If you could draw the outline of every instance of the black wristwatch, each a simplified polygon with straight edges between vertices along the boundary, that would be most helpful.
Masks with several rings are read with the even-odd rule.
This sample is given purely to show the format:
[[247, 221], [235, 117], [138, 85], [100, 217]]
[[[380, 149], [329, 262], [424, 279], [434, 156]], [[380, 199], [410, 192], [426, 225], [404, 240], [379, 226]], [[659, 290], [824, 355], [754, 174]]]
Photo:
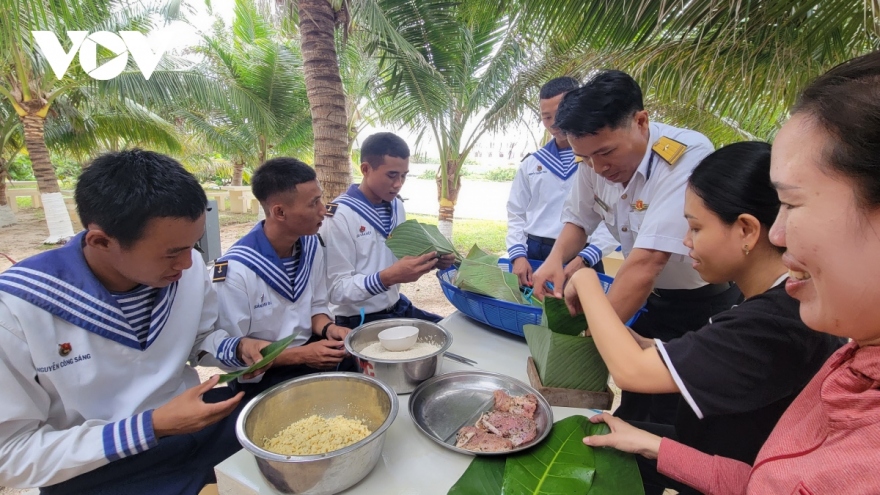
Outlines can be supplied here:
[[579, 257], [581, 258], [583, 262], [585, 267], [591, 267], [591, 265], [589, 261], [586, 257]]
[[321, 337], [323, 339], [327, 339], [327, 332], [331, 324], [332, 326], [333, 322], [332, 321], [325, 324], [326, 325], [322, 328]]

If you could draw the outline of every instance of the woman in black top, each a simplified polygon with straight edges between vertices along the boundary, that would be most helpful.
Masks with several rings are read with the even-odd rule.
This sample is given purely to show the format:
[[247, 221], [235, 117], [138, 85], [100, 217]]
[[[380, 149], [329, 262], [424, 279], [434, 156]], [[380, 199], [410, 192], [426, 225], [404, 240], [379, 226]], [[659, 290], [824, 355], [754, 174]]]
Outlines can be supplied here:
[[[772, 245], [767, 235], [781, 204], [770, 182], [770, 144], [747, 141], [727, 146], [706, 157], [690, 176], [685, 202], [685, 215], [690, 229], [685, 239], [695, 268], [707, 283], [736, 282], [746, 301], [712, 318], [704, 328], [668, 342], [652, 341], [626, 329], [608, 302], [594, 272], [586, 269], [576, 273], [565, 289], [566, 299], [572, 312], [584, 310], [591, 334], [616, 384], [623, 390], [654, 394], [680, 392], [684, 400], [680, 403], [674, 427], [637, 424], [708, 453], [737, 459], [751, 464], [782, 413], [828, 358], [844, 342], [839, 338], [807, 329], [799, 317], [799, 303], [784, 291], [787, 270], [782, 262], [782, 250]], [[656, 462], [639, 458], [647, 495], [662, 493], [665, 486], [683, 493], [696, 492], [656, 473]]]

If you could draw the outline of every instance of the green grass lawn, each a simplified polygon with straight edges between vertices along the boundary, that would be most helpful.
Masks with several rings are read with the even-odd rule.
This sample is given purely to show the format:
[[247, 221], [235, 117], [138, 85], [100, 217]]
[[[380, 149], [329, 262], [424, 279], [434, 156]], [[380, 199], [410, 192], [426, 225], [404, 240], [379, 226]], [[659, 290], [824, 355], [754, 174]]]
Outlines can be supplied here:
[[[453, 244], [464, 256], [475, 243], [485, 251], [501, 256], [506, 257], [505, 237], [507, 232], [506, 222], [500, 221], [465, 219], [455, 219], [453, 226]], [[427, 224], [438, 224], [437, 217], [432, 215], [407, 214], [407, 219], [414, 219]]]

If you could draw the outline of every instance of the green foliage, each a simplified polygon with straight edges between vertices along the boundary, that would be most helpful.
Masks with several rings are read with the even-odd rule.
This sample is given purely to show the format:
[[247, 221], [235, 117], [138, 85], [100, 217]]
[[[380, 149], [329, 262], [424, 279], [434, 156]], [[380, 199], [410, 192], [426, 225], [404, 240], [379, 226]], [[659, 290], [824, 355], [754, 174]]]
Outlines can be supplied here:
[[513, 180], [516, 174], [517, 168], [502, 167], [498, 167], [500, 168], [495, 168], [486, 173], [485, 177], [487, 180], [499, 182], [509, 182]]
[[[475, 244], [481, 246], [485, 251], [506, 256], [506, 250], [505, 237], [507, 233], [507, 222], [499, 221], [472, 219], [456, 219], [456, 226], [453, 236], [453, 244], [459, 252], [465, 252]], [[438, 221], [436, 216], [413, 214], [408, 214], [407, 219], [417, 219], [420, 223], [436, 225]]]
[[448, 493], [452, 495], [499, 495], [503, 494], [540, 495], [560, 494], [573, 495], [644, 495], [644, 490], [634, 455], [607, 448], [593, 448], [583, 444], [582, 439], [586, 436], [608, 434], [609, 430], [606, 424], [593, 424], [585, 416], [572, 416], [555, 423], [550, 434], [542, 444], [525, 452], [511, 455], [506, 458], [476, 456], [465, 472]]
[[219, 384], [226, 383], [246, 374], [251, 373], [268, 365], [282, 353], [295, 339], [296, 335], [294, 334], [278, 341], [272, 343], [268, 345], [261, 350], [262, 359], [245, 369], [234, 372], [220, 375]]
[[436, 170], [427, 169], [416, 177], [416, 178], [426, 180], [435, 180], [437, 172]]
[[32, 181], [36, 180], [31, 167], [31, 161], [26, 155], [18, 154], [13, 160], [8, 163], [8, 172], [10, 180], [19, 181]]

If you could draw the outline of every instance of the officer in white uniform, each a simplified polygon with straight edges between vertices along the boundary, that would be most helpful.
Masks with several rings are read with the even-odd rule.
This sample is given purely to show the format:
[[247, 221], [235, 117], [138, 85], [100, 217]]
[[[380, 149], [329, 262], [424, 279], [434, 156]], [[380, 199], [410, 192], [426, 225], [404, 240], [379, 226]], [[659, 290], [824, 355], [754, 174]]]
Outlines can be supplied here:
[[[544, 147], [523, 159], [513, 181], [507, 205], [508, 215], [508, 233], [506, 239], [509, 258], [513, 265], [512, 271], [518, 275], [521, 285], [530, 286], [532, 269], [527, 260], [543, 261], [549, 254], [563, 226], [560, 217], [564, 203], [574, 183], [577, 165], [565, 135], [554, 126], [556, 110], [565, 93], [579, 87], [578, 81], [570, 76], [551, 79], [540, 88], [539, 101], [543, 126], [554, 136]], [[599, 272], [604, 273], [602, 258], [615, 250], [619, 245], [604, 226], [600, 226], [590, 237], [590, 243], [577, 255], [576, 262], [569, 270], [586, 266], [592, 267]]]
[[344, 193], [327, 205], [327, 216], [320, 231], [327, 246], [327, 269], [330, 298], [330, 308], [336, 318], [336, 323], [349, 328], [356, 328], [361, 321], [368, 322], [381, 319], [401, 317], [422, 319], [436, 322], [443, 317], [415, 307], [399, 290], [399, 284], [413, 282], [435, 268], [448, 268], [455, 259], [452, 255], [438, 257], [433, 253], [398, 260], [385, 244], [385, 240], [394, 228], [406, 220], [403, 204], [398, 196], [409, 170], [409, 148], [401, 138], [391, 133], [377, 133], [364, 140], [361, 147], [361, 170], [364, 177], [360, 184], [353, 185]]
[[[698, 328], [713, 315], [734, 305], [742, 297], [737, 288], [729, 284], [707, 285], [693, 268], [683, 241], [688, 227], [683, 215], [687, 179], [697, 164], [714, 149], [708, 139], [697, 132], [649, 122], [638, 83], [621, 71], [603, 71], [596, 75], [581, 88], [568, 93], [560, 104], [555, 123], [566, 134], [576, 156], [584, 160], [562, 216], [565, 226], [547, 261], [534, 275], [537, 295], [550, 291], [546, 282], [552, 282], [554, 293], [560, 297], [565, 279], [561, 262], [579, 250], [588, 234], [604, 223], [621, 245], [625, 259], [608, 294], [609, 300], [623, 322], [631, 318], [646, 301], [648, 310], [632, 328], [645, 337], [666, 341]], [[672, 424], [678, 401], [677, 395], [651, 396], [624, 392], [618, 415], [627, 420]]]
[[79, 214], [87, 230], [72, 238], [66, 246], [32, 256], [0, 274], [0, 424], [0, 485], [8, 487], [42, 487], [41, 494], [97, 494], [198, 493], [206, 483], [214, 481], [213, 466], [240, 449], [233, 430], [241, 397], [224, 387], [213, 389], [216, 377], [201, 385], [193, 366], [209, 347], [209, 338], [225, 350], [216, 358], [233, 368], [258, 359], [265, 342], [226, 338], [225, 332], [214, 330], [217, 314], [216, 296], [201, 257], [192, 250], [204, 231], [207, 197], [197, 181], [173, 159], [155, 153], [135, 150], [100, 156], [80, 176], [75, 193]]
[[[213, 278], [220, 305], [220, 326], [234, 335], [276, 341], [294, 335], [295, 339], [266, 373], [251, 380], [240, 380], [229, 385], [235, 390], [244, 390], [249, 397], [283, 381], [307, 374], [337, 368], [346, 356], [343, 341], [350, 330], [333, 324], [328, 307], [325, 256], [322, 240], [317, 234], [325, 215], [325, 207], [321, 199], [322, 192], [313, 169], [297, 159], [284, 157], [269, 160], [257, 169], [251, 180], [253, 192], [266, 213], [266, 218], [232, 246], [215, 264]], [[352, 370], [352, 364], [349, 358], [343, 371]]]

